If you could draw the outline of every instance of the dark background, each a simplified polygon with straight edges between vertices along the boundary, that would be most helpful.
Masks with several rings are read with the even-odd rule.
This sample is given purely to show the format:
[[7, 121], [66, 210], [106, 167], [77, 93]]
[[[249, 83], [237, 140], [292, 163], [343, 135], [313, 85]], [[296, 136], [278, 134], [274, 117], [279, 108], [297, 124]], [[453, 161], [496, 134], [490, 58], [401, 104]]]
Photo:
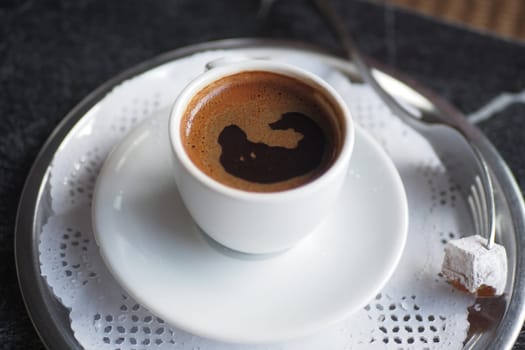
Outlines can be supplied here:
[[[108, 1], [104, 0], [50, 0], [34, 1], [0, 0], [0, 349], [39, 349], [43, 348], [29, 320], [18, 289], [13, 252], [13, 238], [17, 204], [26, 176], [40, 148], [62, 117], [92, 90], [116, 74], [155, 55], [183, 46], [216, 39], [243, 37], [266, 37], [302, 40], [337, 51], [337, 44], [306, 0], [276, 0], [265, 19], [257, 19], [260, 1], [149, 0]], [[465, 113], [473, 112], [503, 92], [518, 92], [525, 89], [525, 46], [443, 24], [381, 4], [359, 1], [333, 0], [349, 29], [358, 34], [360, 48], [376, 59], [410, 76], [439, 94]], [[525, 188], [525, 103], [516, 103], [479, 125], [508, 163], [521, 186]], [[525, 333], [521, 334], [515, 349], [525, 349]]]

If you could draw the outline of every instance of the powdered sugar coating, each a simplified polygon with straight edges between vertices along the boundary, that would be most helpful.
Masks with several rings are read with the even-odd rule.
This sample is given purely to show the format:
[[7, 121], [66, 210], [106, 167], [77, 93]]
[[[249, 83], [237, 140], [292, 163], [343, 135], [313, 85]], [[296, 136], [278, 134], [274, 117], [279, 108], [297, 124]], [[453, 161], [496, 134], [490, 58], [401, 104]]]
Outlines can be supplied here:
[[445, 245], [445, 256], [442, 268], [443, 275], [449, 280], [458, 283], [465, 288], [471, 293], [477, 293], [484, 288], [493, 288], [495, 295], [501, 295], [505, 288], [507, 277], [507, 258], [505, 248], [499, 244], [495, 244], [491, 249], [486, 249], [487, 239], [477, 235], [451, 240]]

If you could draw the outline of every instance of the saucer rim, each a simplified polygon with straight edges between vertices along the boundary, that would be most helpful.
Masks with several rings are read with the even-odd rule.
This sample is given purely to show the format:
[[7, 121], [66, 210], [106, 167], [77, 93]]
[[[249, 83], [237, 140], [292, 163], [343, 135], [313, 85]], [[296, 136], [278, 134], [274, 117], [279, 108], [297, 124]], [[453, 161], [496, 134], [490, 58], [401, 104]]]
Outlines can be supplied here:
[[[139, 296], [136, 291], [115, 268], [108, 253], [101, 242], [102, 235], [97, 225], [96, 212], [100, 189], [104, 176], [111, 168], [111, 163], [115, 162], [114, 158], [126, 152], [125, 144], [133, 143], [133, 139], [142, 131], [147, 128], [152, 119], [157, 118], [167, 123], [169, 116], [161, 114], [167, 110], [161, 110], [145, 120], [130, 131], [110, 152], [103, 165], [95, 185], [91, 210], [93, 233], [101, 258], [111, 275], [126, 292], [155, 315], [161, 318], [169, 324], [198, 336], [223, 342], [250, 345], [265, 344], [286, 341], [306, 336], [345, 319], [371, 301], [374, 295], [377, 295], [390, 279], [398, 266], [403, 254], [408, 236], [409, 214], [408, 201], [401, 177], [393, 161], [379, 143], [361, 127], [355, 123], [354, 151], [357, 144], [365, 144], [373, 149], [374, 153], [381, 158], [382, 165], [387, 167], [392, 181], [392, 185], [396, 192], [395, 201], [400, 214], [399, 221], [398, 237], [395, 241], [397, 245], [396, 249], [390, 249], [394, 254], [388, 264], [382, 264], [386, 267], [374, 285], [370, 287], [370, 292], [358, 302], [348, 303], [342, 303], [346, 307], [341, 307], [339, 312], [333, 312], [321, 319], [316, 319], [304, 326], [295, 328], [295, 330], [280, 331], [280, 335], [262, 336], [260, 332], [256, 332], [257, 337], [253, 335], [245, 336], [252, 333], [240, 332], [236, 336], [198, 327], [194, 321], [193, 326], [184, 322], [184, 317], [174, 317], [168, 313], [163, 312], [162, 308]], [[352, 159], [350, 159], [349, 171], [352, 167]], [[169, 153], [171, 148], [167, 145]], [[351, 176], [347, 173], [347, 179]]]

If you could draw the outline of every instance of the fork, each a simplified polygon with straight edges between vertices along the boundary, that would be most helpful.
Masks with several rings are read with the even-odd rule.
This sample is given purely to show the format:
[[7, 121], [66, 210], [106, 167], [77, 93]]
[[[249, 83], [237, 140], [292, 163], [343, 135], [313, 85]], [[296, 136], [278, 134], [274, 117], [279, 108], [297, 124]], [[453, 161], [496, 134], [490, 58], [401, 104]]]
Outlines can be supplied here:
[[486, 248], [491, 249], [494, 244], [496, 231], [495, 224], [495, 208], [494, 189], [489, 168], [480, 151], [477, 147], [452, 119], [443, 117], [449, 114], [457, 114], [457, 112], [431, 104], [416, 105], [406, 100], [399, 100], [394, 97], [396, 90], [410, 88], [377, 69], [360, 53], [351, 35], [345, 28], [341, 19], [332, 6], [329, 0], [311, 0], [318, 12], [327, 23], [339, 40], [348, 57], [355, 65], [363, 81], [369, 85], [389, 108], [391, 112], [426, 138], [440, 159], [460, 191], [466, 198], [473, 219], [475, 233], [487, 238]]

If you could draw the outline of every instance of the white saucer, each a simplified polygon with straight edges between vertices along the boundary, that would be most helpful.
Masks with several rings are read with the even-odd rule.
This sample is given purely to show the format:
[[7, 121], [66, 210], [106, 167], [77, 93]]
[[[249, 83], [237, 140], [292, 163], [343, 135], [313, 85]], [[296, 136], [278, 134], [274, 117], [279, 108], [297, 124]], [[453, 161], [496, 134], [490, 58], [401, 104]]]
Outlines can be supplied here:
[[377, 294], [391, 276], [400, 259], [407, 235], [408, 207], [402, 182], [392, 162], [379, 145], [360, 129], [356, 129], [356, 141], [347, 182], [341, 194], [340, 204], [320, 229], [288, 251], [271, 257], [250, 256], [231, 252], [212, 243], [200, 232], [183, 206], [174, 182], [167, 128], [167, 112], [144, 122], [129, 134], [107, 159], [97, 182], [93, 204], [93, 226], [101, 254], [114, 277], [136, 300], [167, 322], [197, 335], [235, 343], [258, 343], [279, 341], [311, 333], [333, 322], [341, 320], [362, 307]]

